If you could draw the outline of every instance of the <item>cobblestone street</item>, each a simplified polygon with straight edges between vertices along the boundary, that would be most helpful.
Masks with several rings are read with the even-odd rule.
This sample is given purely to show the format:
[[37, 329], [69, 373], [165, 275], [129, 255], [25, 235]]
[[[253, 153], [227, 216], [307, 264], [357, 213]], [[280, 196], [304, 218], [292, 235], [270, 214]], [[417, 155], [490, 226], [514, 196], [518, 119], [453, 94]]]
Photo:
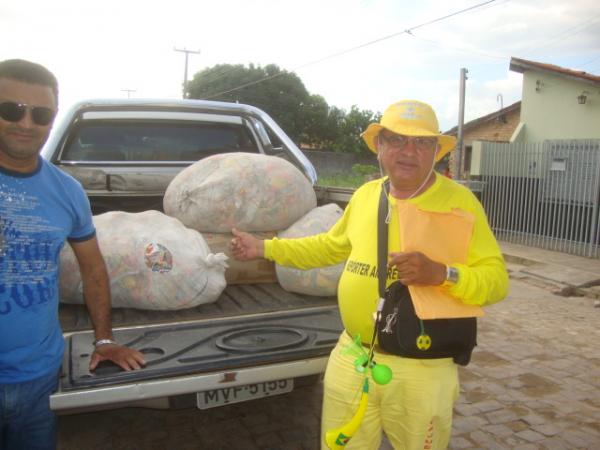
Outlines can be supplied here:
[[487, 315], [480, 322], [479, 346], [470, 365], [461, 370], [461, 396], [455, 408], [454, 430], [451, 448], [514, 449], [600, 449], [600, 359], [598, 323], [600, 309], [595, 308], [593, 299], [581, 297], [563, 297], [554, 295], [543, 287], [536, 287], [518, 280], [511, 280], [512, 292], [508, 299], [487, 309]]
[[[480, 320], [479, 343], [470, 366], [461, 369], [461, 396], [456, 405], [451, 449], [590, 449], [600, 449], [600, 356], [598, 323], [600, 308], [594, 307], [594, 299], [590, 297], [566, 297], [554, 294], [558, 286], [539, 279], [523, 277], [513, 273], [510, 296], [504, 301], [487, 308], [485, 317]], [[202, 411], [195, 409], [165, 411], [134, 408], [59, 417], [59, 448], [63, 450], [98, 449], [175, 449], [179, 450], [194, 449], [212, 450], [229, 449], [314, 450], [319, 448], [321, 385], [303, 387], [287, 395]], [[381, 449], [390, 449], [389, 443], [384, 442]]]

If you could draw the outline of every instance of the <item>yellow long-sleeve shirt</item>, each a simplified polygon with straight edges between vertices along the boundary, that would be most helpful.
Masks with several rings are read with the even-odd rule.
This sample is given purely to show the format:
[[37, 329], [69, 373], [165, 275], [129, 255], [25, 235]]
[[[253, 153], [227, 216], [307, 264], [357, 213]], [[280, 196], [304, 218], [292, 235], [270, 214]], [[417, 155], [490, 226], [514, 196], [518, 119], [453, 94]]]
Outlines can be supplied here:
[[[265, 241], [265, 257], [280, 264], [305, 269], [334, 265], [346, 260], [346, 264], [338, 285], [338, 298], [341, 317], [347, 331], [353, 336], [360, 335], [368, 339], [373, 333], [373, 313], [376, 308], [378, 296], [377, 261], [377, 231], [378, 209], [382, 183], [381, 179], [364, 184], [355, 192], [339, 221], [326, 233], [298, 239], [274, 239]], [[392, 211], [389, 225], [388, 252], [398, 252], [401, 248], [398, 217], [395, 213], [398, 201], [408, 201], [424, 211], [449, 212], [455, 208], [473, 214], [475, 220], [469, 246], [466, 264], [452, 263], [459, 271], [459, 282], [446, 288], [451, 295], [467, 304], [484, 306], [504, 299], [508, 290], [508, 276], [500, 248], [490, 228], [482, 206], [470, 190], [447, 178], [437, 174], [433, 185], [423, 193], [409, 200], [397, 200], [389, 196]], [[388, 272], [388, 284], [399, 278], [393, 269]]]

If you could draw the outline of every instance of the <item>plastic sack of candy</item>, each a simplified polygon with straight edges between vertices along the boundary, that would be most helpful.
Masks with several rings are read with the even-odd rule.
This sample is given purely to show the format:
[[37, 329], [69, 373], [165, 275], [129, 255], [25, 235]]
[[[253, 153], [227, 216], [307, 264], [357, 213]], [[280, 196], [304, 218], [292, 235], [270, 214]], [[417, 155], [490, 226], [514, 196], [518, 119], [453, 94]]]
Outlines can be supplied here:
[[316, 195], [310, 182], [294, 165], [283, 159], [268, 155], [235, 152], [216, 155], [205, 158], [184, 169], [171, 182], [167, 188], [163, 201], [165, 213], [180, 220], [186, 226], [202, 232], [222, 233], [229, 232], [235, 227], [248, 232], [261, 231], [284, 230], [316, 206]]
[[[304, 270], [282, 266], [276, 263], [275, 268], [278, 281], [283, 288], [288, 291], [318, 296], [336, 295], [338, 283], [344, 267], [344, 262], [333, 266]], [[297, 238], [315, 235], [329, 230], [337, 221], [343, 213], [342, 209], [336, 204], [332, 203], [313, 209], [290, 227], [278, 234], [278, 238]]]
[[[227, 257], [221, 253], [213, 254], [201, 234], [194, 230], [187, 228], [178, 220], [156, 211], [147, 211], [139, 213], [129, 213], [117, 211], [103, 214], [94, 217], [98, 241], [108, 269], [112, 298], [112, 306], [154, 310], [174, 310], [187, 308], [216, 301], [226, 286], [224, 275]], [[78, 265], [71, 247], [66, 245], [60, 254], [60, 281], [61, 301], [67, 303], [83, 303], [82, 283]]]

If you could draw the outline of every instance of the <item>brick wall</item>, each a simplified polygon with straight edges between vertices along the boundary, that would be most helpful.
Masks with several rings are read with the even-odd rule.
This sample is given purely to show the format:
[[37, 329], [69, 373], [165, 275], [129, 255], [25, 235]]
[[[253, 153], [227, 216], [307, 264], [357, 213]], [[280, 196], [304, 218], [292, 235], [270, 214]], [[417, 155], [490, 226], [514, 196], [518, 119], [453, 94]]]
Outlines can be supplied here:
[[[470, 147], [473, 141], [509, 142], [512, 135], [520, 122], [520, 108], [516, 108], [498, 117], [492, 118], [471, 126], [466, 126], [463, 132], [463, 145], [466, 151], [464, 168], [466, 173], [462, 175], [467, 175], [470, 170], [470, 151], [465, 147]], [[453, 151], [450, 155], [449, 164], [451, 171], [451, 176], [456, 177], [454, 171], [455, 167], [454, 158], [457, 152]]]
[[465, 129], [463, 135], [463, 140], [465, 145], [470, 145], [473, 140], [477, 140], [499, 142], [508, 142], [519, 123], [520, 117], [520, 108], [509, 112], [495, 119], [490, 120], [468, 129]]

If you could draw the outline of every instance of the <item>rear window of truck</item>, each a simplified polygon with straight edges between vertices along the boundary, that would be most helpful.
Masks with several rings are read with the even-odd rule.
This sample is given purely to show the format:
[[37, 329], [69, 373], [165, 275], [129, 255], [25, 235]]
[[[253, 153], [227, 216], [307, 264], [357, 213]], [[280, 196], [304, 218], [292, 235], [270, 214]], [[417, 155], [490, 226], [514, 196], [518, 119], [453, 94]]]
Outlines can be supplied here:
[[249, 129], [243, 125], [222, 123], [206, 123], [202, 124], [153, 122], [145, 123], [125, 123], [93, 122], [81, 122], [67, 141], [60, 158], [63, 161], [149, 162], [154, 161], [188, 162], [195, 161], [211, 155], [232, 152], [244, 152], [259, 153], [259, 149]]

